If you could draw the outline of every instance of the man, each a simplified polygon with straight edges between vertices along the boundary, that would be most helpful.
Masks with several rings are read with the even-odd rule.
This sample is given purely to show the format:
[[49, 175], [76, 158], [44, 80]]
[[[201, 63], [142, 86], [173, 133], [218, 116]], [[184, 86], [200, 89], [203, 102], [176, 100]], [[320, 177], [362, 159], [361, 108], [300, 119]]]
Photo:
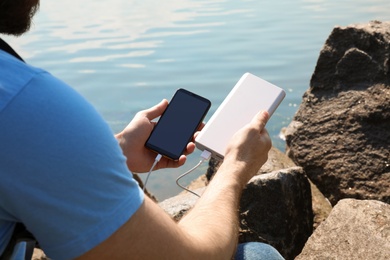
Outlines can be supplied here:
[[[143, 193], [131, 176], [131, 172], [148, 172], [157, 154], [145, 149], [144, 144], [154, 125], [151, 121], [161, 115], [168, 105], [166, 99], [150, 109], [139, 112], [122, 132], [114, 136], [109, 127], [91, 105], [71, 88], [45, 71], [26, 64], [5, 42], [0, 54], [0, 255], [4, 251], [18, 222], [22, 222], [35, 237], [46, 254], [54, 259], [231, 259], [236, 252], [238, 230], [237, 213], [241, 191], [250, 179], [266, 161], [271, 142], [267, 132], [264, 128], [269, 116], [266, 112], [259, 112], [248, 125], [235, 134], [229, 144], [224, 161], [206, 190], [195, 206], [180, 222], [176, 223]], [[20, 35], [28, 30], [32, 18], [39, 6], [39, 0], [0, 0], [0, 34]], [[238, 246], [236, 258], [249, 257], [248, 253], [257, 253], [256, 259], [261, 256], [267, 259], [282, 259], [274, 248], [258, 243]], [[182, 155], [177, 162], [162, 158], [156, 168], [179, 167], [185, 163], [187, 155]], [[187, 145], [186, 154], [193, 152], [196, 146], [192, 142]]]

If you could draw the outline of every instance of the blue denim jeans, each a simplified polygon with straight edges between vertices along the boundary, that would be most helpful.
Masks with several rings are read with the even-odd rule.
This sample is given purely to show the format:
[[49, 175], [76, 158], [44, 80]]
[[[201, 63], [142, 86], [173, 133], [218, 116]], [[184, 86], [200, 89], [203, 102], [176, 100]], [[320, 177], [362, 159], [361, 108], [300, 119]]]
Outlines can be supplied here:
[[237, 260], [285, 260], [284, 259], [276, 249], [269, 245], [264, 243], [256, 242], [247, 242], [249, 243], [245, 243], [239, 244], [237, 249], [236, 254], [234, 259]]

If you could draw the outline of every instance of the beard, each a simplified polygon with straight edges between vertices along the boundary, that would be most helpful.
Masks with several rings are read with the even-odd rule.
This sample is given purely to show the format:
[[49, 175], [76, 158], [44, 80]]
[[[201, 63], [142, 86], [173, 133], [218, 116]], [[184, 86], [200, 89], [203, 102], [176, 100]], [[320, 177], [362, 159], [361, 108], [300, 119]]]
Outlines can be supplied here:
[[26, 32], [30, 29], [33, 17], [39, 8], [39, 4], [40, 0], [0, 0], [0, 33], [11, 35], [18, 36]]

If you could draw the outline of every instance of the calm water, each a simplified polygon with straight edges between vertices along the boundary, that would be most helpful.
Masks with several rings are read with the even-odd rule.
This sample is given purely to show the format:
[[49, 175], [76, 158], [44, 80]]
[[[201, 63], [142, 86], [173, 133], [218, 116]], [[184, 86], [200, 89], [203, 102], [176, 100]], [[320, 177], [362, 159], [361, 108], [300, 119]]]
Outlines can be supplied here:
[[[301, 96], [309, 86], [309, 81], [318, 57], [319, 52], [334, 26], [339, 25], [344, 26], [354, 23], [365, 23], [371, 20], [390, 20], [390, 0], [283, 0], [275, 1], [253, 0], [168, 0], [162, 1], [140, 0], [78, 0], [56, 1], [42, 0], [40, 11], [37, 15], [32, 30], [22, 38], [5, 38], [30, 63], [46, 69], [74, 87], [93, 103], [115, 132], [124, 128], [137, 111], [150, 107], [164, 98], [169, 99], [178, 87], [182, 87], [209, 98], [213, 105], [206, 119], [208, 119], [244, 72], [251, 72], [285, 89], [288, 95], [267, 126], [275, 146], [284, 152], [284, 142], [278, 136], [281, 129], [289, 124], [301, 101]], [[176, 177], [197, 163], [200, 152], [194, 152], [186, 165], [179, 169], [157, 171], [151, 177], [147, 187], [161, 200], [176, 194], [181, 190], [174, 185]], [[183, 182], [197, 177], [207, 169], [206, 163]]]

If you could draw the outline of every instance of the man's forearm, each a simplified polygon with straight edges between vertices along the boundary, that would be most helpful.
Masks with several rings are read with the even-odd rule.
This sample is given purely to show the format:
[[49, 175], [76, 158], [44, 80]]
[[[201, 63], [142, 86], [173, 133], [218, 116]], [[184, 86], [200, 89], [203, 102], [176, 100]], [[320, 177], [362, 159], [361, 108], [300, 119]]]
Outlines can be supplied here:
[[237, 244], [238, 228], [238, 214], [239, 200], [246, 181], [239, 178], [242, 173], [243, 167], [237, 167], [230, 165], [222, 164], [219, 170], [209, 185], [206, 190], [193, 209], [181, 220], [179, 224], [191, 237], [204, 240], [202, 241], [197, 241], [205, 246], [204, 250], [207, 250], [207, 247], [216, 254], [215, 259], [230, 259], [234, 252]]

